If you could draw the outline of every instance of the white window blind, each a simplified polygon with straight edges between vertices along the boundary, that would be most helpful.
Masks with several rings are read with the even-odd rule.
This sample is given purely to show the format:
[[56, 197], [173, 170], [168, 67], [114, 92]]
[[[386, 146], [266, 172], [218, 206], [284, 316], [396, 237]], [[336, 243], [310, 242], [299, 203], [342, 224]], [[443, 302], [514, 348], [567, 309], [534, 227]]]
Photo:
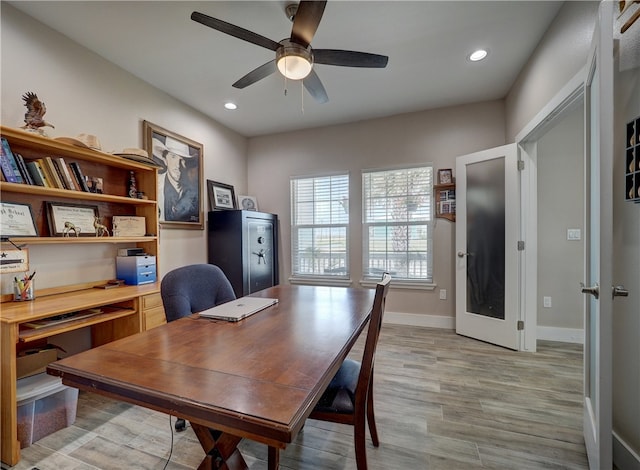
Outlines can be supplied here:
[[402, 169], [382, 170], [368, 170], [362, 172], [363, 193], [363, 278], [368, 279], [379, 279], [383, 272], [389, 272], [395, 279], [428, 283], [432, 283], [432, 231], [433, 213], [432, 200], [433, 170], [431, 166], [422, 166]]
[[311, 277], [315, 276], [337, 278], [349, 278], [348, 256], [349, 190], [349, 174], [316, 177], [299, 177], [291, 179], [292, 277]]

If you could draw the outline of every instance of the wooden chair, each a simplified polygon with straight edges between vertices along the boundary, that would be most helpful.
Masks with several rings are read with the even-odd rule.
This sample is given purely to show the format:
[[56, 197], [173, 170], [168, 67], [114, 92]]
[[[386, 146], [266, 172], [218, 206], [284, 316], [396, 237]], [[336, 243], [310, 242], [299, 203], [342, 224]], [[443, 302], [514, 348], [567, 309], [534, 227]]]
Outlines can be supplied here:
[[309, 418], [354, 426], [354, 435], [357, 470], [367, 470], [365, 436], [365, 420], [367, 421], [374, 447], [379, 447], [379, 441], [374, 417], [373, 394], [373, 380], [374, 358], [384, 312], [386, 297], [391, 279], [390, 275], [385, 273], [381, 282], [377, 284], [373, 307], [369, 323], [362, 363], [347, 358], [343, 363], [309, 417]]
[[[162, 280], [160, 289], [167, 322], [196, 313], [235, 299], [235, 294], [229, 280], [218, 266], [210, 264], [194, 264], [177, 268], [167, 273]], [[186, 430], [186, 423], [184, 419], [178, 417], [174, 427], [179, 432]]]

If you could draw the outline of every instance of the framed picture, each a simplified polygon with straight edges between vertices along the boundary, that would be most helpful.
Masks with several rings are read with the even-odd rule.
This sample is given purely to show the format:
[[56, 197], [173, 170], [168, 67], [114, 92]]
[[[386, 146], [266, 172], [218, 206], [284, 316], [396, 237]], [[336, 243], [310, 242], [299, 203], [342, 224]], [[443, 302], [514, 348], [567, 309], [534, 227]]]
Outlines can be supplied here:
[[197, 142], [162, 128], [147, 121], [143, 121], [144, 148], [158, 166], [158, 178], [157, 197], [160, 225], [164, 228], [191, 229], [204, 229], [202, 188], [203, 184], [203, 145]]
[[448, 184], [453, 183], [452, 170], [453, 169], [440, 169], [442, 170], [438, 170], [438, 184]]
[[56, 237], [81, 237], [96, 236], [96, 222], [100, 223], [98, 211], [98, 206], [92, 205], [86, 205], [55, 202], [45, 202], [47, 211], [50, 236]]
[[0, 234], [2, 238], [23, 237], [39, 237], [33, 214], [31, 205], [29, 204], [0, 201]]
[[234, 190], [234, 186], [210, 180], [207, 181], [209, 204], [210, 210], [232, 210], [237, 208]]
[[243, 210], [258, 211], [258, 206], [256, 198], [252, 196], [238, 195], [238, 208]]

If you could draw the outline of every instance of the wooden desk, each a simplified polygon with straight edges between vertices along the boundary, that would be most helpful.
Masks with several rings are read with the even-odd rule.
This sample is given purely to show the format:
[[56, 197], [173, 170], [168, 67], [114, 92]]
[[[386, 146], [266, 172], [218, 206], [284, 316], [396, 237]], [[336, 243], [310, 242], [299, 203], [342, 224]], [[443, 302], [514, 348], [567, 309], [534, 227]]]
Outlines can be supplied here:
[[[243, 437], [269, 445], [269, 470], [279, 468], [279, 451], [293, 440], [368, 321], [373, 303], [374, 290], [361, 289], [281, 285], [251, 295], [278, 298], [279, 303], [237, 323], [214, 321], [193, 315], [53, 363], [47, 368], [50, 374], [61, 376], [64, 384], [188, 419], [207, 455], [199, 468], [247, 469], [247, 465], [236, 447]], [[211, 432], [211, 427], [222, 432]]]
[[[98, 346], [140, 332], [144, 327], [142, 315], [146, 299], [154, 299], [159, 293], [159, 283], [138, 286], [125, 286], [106, 290], [102, 289], [87, 288], [38, 296], [35, 300], [26, 302], [4, 302], [0, 307], [0, 341], [1, 357], [0, 378], [1, 382], [0, 395], [1, 436], [0, 455], [2, 462], [12, 466], [19, 462], [20, 456], [20, 444], [17, 437], [16, 378], [16, 358], [18, 350], [37, 345], [54, 335], [87, 327], [91, 328], [92, 346]], [[90, 317], [36, 329], [23, 328], [25, 323], [85, 309], [106, 306], [113, 306], [105, 313]]]

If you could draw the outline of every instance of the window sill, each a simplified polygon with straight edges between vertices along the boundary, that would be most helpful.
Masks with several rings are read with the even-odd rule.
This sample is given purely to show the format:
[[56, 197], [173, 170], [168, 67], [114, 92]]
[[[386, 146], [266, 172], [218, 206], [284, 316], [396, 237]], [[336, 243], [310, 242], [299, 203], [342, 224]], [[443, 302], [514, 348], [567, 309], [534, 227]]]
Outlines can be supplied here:
[[350, 287], [353, 283], [351, 279], [335, 279], [327, 278], [295, 277], [291, 277], [288, 279], [290, 284], [299, 285], [312, 285], [327, 286], [346, 287]]
[[[394, 289], [424, 290], [429, 291], [433, 291], [437, 286], [436, 284], [430, 283], [401, 280], [394, 280], [392, 276], [391, 284], [390, 287]], [[370, 279], [364, 279], [360, 281], [360, 285], [363, 287], [371, 288], [375, 287], [378, 281]]]

